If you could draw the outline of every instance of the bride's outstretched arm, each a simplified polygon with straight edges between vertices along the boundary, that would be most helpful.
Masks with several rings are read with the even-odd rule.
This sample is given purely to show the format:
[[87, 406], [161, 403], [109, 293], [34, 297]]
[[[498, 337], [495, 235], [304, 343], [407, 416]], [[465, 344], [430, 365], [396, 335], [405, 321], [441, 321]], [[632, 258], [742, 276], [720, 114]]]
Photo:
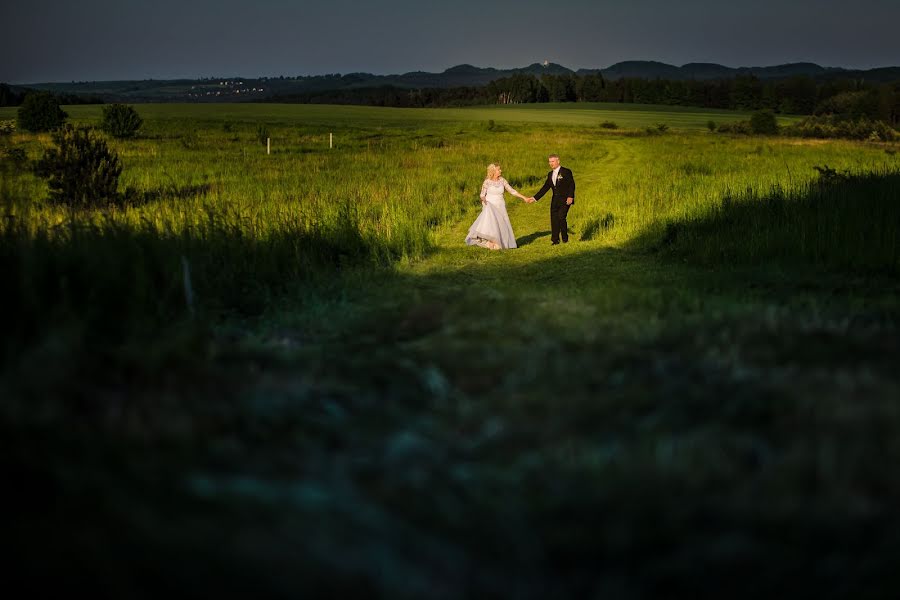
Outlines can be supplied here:
[[504, 189], [511, 194], [523, 200], [527, 200], [527, 198], [516, 190], [509, 184], [507, 180], [503, 179]]

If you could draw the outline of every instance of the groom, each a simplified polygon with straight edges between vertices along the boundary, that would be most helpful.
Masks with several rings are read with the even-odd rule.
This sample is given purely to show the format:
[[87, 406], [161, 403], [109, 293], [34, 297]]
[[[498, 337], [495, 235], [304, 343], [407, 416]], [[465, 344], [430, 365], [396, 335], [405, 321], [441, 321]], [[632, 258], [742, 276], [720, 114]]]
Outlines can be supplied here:
[[567, 214], [570, 207], [574, 202], [575, 192], [575, 181], [571, 170], [565, 167], [560, 166], [559, 155], [552, 154], [547, 158], [551, 169], [543, 186], [533, 197], [526, 199], [526, 202], [531, 203], [535, 202], [544, 196], [548, 190], [553, 190], [550, 208], [551, 230], [551, 245], [558, 245], [561, 237], [563, 244], [568, 242]]

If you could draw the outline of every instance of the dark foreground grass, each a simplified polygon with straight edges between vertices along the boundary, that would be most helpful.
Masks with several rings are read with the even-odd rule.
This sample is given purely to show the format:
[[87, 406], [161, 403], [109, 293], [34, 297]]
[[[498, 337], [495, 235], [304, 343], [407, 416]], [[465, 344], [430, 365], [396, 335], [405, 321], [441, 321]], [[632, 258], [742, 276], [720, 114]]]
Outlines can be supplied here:
[[262, 322], [201, 333], [179, 346], [184, 356], [149, 372], [89, 374], [4, 404], [5, 470], [15, 482], [12, 535], [27, 578], [53, 571], [51, 584], [102, 587], [101, 596], [154, 597], [164, 593], [276, 596], [317, 595], [554, 597], [761, 596], [874, 597], [900, 589], [895, 566], [900, 544], [900, 488], [890, 466], [900, 461], [897, 280], [750, 270], [703, 270], [615, 250], [569, 251], [511, 272], [504, 264], [380, 276], [348, 275], [298, 304], [285, 305]]
[[[335, 270], [274, 299], [263, 316], [209, 320], [200, 315], [155, 335], [100, 342], [87, 333], [75, 347], [52, 335], [9, 358], [3, 380], [3, 467], [13, 483], [10, 536], [17, 552], [14, 574], [31, 582], [31, 590], [90, 587], [95, 595], [114, 597], [202, 596], [561, 597], [885, 597], [900, 591], [900, 485], [892, 472], [900, 460], [899, 283], [892, 273], [854, 275], [844, 269], [762, 255], [763, 265], [735, 267], [684, 254], [573, 243], [551, 248], [540, 230], [521, 234], [521, 251], [498, 254], [459, 246], [466, 222], [438, 237], [438, 251], [430, 259], [391, 269]], [[699, 227], [690, 239], [700, 248], [718, 230]], [[252, 254], [255, 242], [238, 237], [231, 242]]]

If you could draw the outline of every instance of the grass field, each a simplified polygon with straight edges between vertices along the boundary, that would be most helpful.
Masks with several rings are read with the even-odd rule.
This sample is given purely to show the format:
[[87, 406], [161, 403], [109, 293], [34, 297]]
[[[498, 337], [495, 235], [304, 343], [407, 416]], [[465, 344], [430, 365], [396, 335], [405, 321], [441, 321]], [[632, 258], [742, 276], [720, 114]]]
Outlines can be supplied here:
[[[139, 105], [140, 113], [153, 123], [169, 121], [215, 122], [224, 120], [258, 122], [273, 122], [289, 125], [318, 125], [338, 130], [381, 125], [390, 126], [405, 125], [418, 128], [429, 124], [444, 122], [468, 123], [492, 120], [516, 123], [560, 124], [566, 126], [596, 126], [605, 121], [612, 121], [625, 128], [639, 128], [663, 122], [680, 129], [705, 129], [709, 120], [724, 123], [749, 118], [749, 114], [726, 110], [682, 107], [604, 103], [548, 103], [529, 105], [508, 105], [492, 107], [472, 107], [453, 109], [426, 109], [379, 108], [348, 106], [274, 104], [171, 104]], [[74, 122], [95, 123], [99, 121], [101, 106], [82, 106], [66, 107]], [[0, 119], [15, 118], [16, 108], [0, 108]], [[782, 124], [794, 121], [795, 117], [779, 117]]]
[[[279, 105], [138, 105], [146, 125], [139, 140], [112, 143], [125, 165], [121, 183], [136, 201], [128, 208], [74, 215], [44, 202], [46, 187], [23, 167], [3, 162], [2, 310], [5, 332], [0, 428], [9, 448], [1, 460], [16, 483], [13, 531], [26, 577], [51, 566], [61, 582], [102, 584], [109, 596], [148, 596], [194, 589], [279, 597], [302, 594], [641, 598], [649, 595], [874, 597], [897, 591], [896, 556], [900, 555], [900, 486], [892, 468], [900, 461], [900, 322], [900, 176], [897, 144], [739, 137], [707, 133], [706, 121], [726, 122], [746, 115], [607, 105], [415, 110]], [[496, 253], [463, 245], [487, 163], [499, 161], [513, 186], [530, 196], [546, 174], [546, 154], [557, 151], [579, 184], [568, 245], [550, 246], [547, 205], [508, 204], [520, 248]], [[49, 136], [18, 133], [5, 143], [23, 147], [32, 161], [51, 143]], [[100, 107], [68, 107], [73, 122], [97, 123]], [[274, 142], [271, 157], [256, 138], [261, 124]], [[813, 168], [827, 166], [846, 174], [824, 181]], [[660, 122], [673, 128], [660, 136], [644, 131]], [[186, 278], [196, 300], [185, 301]]]

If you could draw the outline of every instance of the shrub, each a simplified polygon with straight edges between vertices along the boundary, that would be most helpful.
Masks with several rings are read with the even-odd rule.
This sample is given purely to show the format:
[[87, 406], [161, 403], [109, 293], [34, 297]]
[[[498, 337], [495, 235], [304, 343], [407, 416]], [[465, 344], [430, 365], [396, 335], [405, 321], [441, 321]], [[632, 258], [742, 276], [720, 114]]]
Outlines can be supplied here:
[[68, 115], [61, 109], [55, 96], [46, 92], [28, 93], [18, 111], [18, 126], [25, 130], [33, 132], [52, 131], [63, 126]]
[[862, 119], [852, 124], [849, 123], [842, 127], [837, 128], [838, 133], [848, 131], [853, 139], [872, 141], [893, 141], [900, 138], [900, 134], [890, 126], [881, 121], [871, 121], [867, 119]]
[[838, 138], [877, 141], [892, 141], [900, 139], [900, 134], [890, 125], [882, 121], [871, 121], [865, 118], [850, 120], [834, 116], [813, 116], [788, 126], [782, 131], [787, 135], [805, 138]]
[[4, 120], [0, 122], [0, 136], [9, 136], [15, 132], [16, 128], [16, 124], [14, 120]]
[[877, 90], [863, 90], [865, 91], [844, 92], [823, 100], [815, 109], [815, 115], [833, 115], [841, 119], [855, 120], [864, 119], [879, 119], [879, 100]]
[[709, 120], [706, 125], [709, 131], [711, 132], [715, 132], [717, 128], [715, 121], [711, 120]]
[[752, 114], [749, 122], [752, 133], [758, 135], [777, 135], [779, 130], [775, 115], [771, 110], [756, 111]]
[[495, 128], [495, 121], [492, 119], [491, 118], [488, 122], [487, 127], [488, 130], [494, 130]]
[[719, 125], [717, 131], [721, 133], [730, 133], [735, 134], [748, 135], [752, 133], [749, 121], [743, 120]]
[[135, 109], [131, 106], [123, 104], [113, 104], [102, 107], [102, 118], [101, 129], [110, 135], [117, 138], [130, 138], [134, 137], [142, 125], [143, 121]]
[[608, 121], [603, 121], [600, 125], [601, 128], [610, 129], [617, 129], [618, 125], [614, 122], [610, 121], [606, 120]]
[[110, 151], [105, 141], [87, 128], [77, 128], [67, 125], [53, 134], [53, 139], [57, 147], [47, 150], [35, 168], [38, 175], [48, 180], [51, 201], [79, 208], [97, 207], [117, 203], [120, 199], [117, 189], [122, 167], [117, 155]]

